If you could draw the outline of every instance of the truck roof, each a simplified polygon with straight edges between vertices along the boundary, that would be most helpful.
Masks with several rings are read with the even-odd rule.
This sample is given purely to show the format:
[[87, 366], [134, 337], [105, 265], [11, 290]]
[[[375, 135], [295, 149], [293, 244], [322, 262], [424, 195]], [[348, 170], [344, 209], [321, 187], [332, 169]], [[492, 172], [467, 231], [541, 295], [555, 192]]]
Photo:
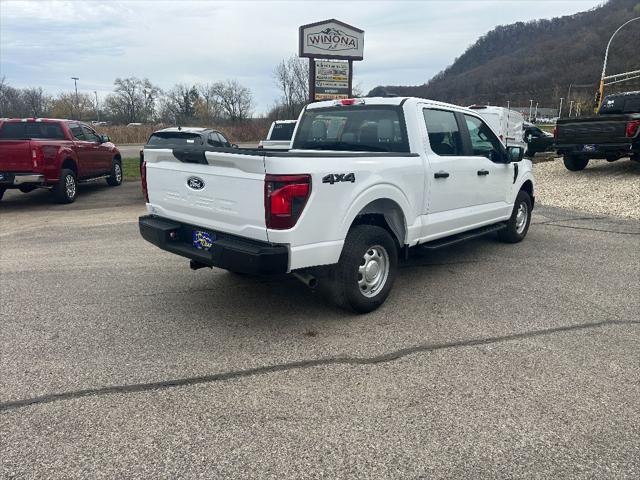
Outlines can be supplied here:
[[[350, 100], [355, 100], [355, 104], [374, 105], [384, 105], [401, 106], [408, 102], [413, 104], [422, 103], [426, 103], [434, 106], [467, 111], [477, 115], [478, 114], [467, 108], [457, 105], [439, 101], [416, 97], [365, 97], [361, 98], [347, 99]], [[341, 105], [342, 100], [331, 100], [327, 101], [315, 102], [308, 105], [306, 109], [313, 109], [331, 107]]]

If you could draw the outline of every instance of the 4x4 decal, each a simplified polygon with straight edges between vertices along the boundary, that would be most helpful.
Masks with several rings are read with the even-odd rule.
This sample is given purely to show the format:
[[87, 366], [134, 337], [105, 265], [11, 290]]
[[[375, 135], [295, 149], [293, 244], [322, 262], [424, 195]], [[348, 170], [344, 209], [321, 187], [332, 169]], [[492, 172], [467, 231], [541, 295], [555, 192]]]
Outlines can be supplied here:
[[332, 185], [337, 182], [348, 182], [355, 183], [355, 173], [343, 173], [341, 174], [329, 174], [323, 177], [322, 183], [328, 183]]

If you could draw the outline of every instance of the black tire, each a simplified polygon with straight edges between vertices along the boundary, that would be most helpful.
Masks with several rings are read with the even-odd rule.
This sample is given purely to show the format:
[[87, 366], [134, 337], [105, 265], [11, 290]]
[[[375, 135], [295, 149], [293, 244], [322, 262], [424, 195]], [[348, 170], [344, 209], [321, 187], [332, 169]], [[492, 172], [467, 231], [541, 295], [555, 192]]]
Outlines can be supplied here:
[[6, 188], [0, 188], [0, 200], [1, 200], [6, 190]]
[[[498, 237], [500, 241], [507, 243], [518, 243], [524, 239], [528, 231], [530, 225], [532, 208], [531, 198], [527, 192], [522, 189], [517, 195], [512, 214], [507, 223], [507, 228], [498, 231]], [[518, 217], [521, 212], [521, 208], [524, 209], [524, 223], [521, 223], [523, 217]]]
[[62, 169], [58, 183], [54, 187], [52, 191], [56, 202], [61, 203], [70, 203], [74, 202], [77, 196], [77, 191], [78, 187], [75, 173], [71, 170], [67, 169]]
[[563, 158], [564, 164], [567, 169], [571, 171], [579, 171], [583, 170], [588, 165], [589, 159], [584, 157], [569, 155], [565, 155]]
[[[391, 291], [396, 276], [398, 259], [396, 242], [386, 230], [380, 227], [371, 225], [357, 225], [351, 229], [347, 236], [338, 264], [332, 267], [328, 277], [324, 281], [326, 287], [325, 291], [338, 306], [360, 313], [369, 313], [382, 305]], [[368, 268], [372, 277], [370, 285], [366, 284], [366, 273], [360, 272], [361, 268]]]
[[122, 184], [123, 176], [121, 160], [119, 159], [114, 159], [112, 164], [111, 175], [107, 179], [107, 184], [111, 186], [118, 186]]

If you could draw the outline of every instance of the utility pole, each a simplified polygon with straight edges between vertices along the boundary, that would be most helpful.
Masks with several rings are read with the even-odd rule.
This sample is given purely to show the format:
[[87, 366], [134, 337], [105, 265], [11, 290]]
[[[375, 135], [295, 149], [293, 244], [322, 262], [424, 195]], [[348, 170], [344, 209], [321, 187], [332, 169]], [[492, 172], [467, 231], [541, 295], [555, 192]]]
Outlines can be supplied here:
[[[70, 78], [74, 80], [75, 90], [75, 105], [77, 109], [79, 107], [78, 102], [78, 98], [77, 81], [80, 79], [77, 77], [72, 77]], [[73, 115], [73, 110], [72, 112], [72, 117]]]
[[94, 91], [96, 102], [96, 110], [97, 120], [99, 123], [100, 119], [99, 108], [98, 96], [97, 91]]
[[570, 102], [570, 108], [568, 116], [571, 117], [571, 115], [573, 108], [574, 101], [572, 99]]
[[599, 89], [598, 102], [597, 100], [596, 110], [598, 110], [603, 100], [604, 88], [605, 74], [608, 57], [609, 49], [612, 41], [614, 37], [623, 27], [632, 22], [640, 19], [640, 17], [636, 17], [631, 19], [624, 23], [616, 30], [614, 32], [610, 38], [605, 51], [605, 56], [604, 58]]
[[562, 106], [564, 98], [562, 96], [560, 99], [560, 104], [558, 116], [560, 118], [562, 118]]
[[530, 102], [530, 106], [528, 118], [528, 121], [531, 122], [532, 115], [533, 101], [531, 98]]
[[537, 119], [537, 115], [539, 102], [536, 102], [534, 117], [534, 119]]

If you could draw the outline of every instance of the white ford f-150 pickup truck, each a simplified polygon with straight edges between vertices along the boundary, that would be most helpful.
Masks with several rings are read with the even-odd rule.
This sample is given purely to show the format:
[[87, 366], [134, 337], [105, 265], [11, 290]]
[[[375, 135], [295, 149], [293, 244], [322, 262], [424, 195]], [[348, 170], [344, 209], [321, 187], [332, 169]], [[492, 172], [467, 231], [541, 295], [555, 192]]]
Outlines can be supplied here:
[[143, 238], [165, 250], [191, 259], [191, 268], [217, 267], [240, 273], [268, 275], [290, 273], [311, 286], [321, 287], [341, 306], [360, 312], [372, 311], [385, 301], [395, 280], [399, 255], [414, 246], [436, 248], [495, 231], [502, 242], [519, 243], [528, 232], [534, 200], [534, 182], [531, 162], [523, 159], [522, 147], [505, 147], [485, 121], [471, 109], [418, 98], [366, 98], [319, 102], [308, 105], [300, 116], [289, 152], [215, 148], [197, 146], [171, 149], [145, 148], [144, 180], [148, 214], [138, 220]]

